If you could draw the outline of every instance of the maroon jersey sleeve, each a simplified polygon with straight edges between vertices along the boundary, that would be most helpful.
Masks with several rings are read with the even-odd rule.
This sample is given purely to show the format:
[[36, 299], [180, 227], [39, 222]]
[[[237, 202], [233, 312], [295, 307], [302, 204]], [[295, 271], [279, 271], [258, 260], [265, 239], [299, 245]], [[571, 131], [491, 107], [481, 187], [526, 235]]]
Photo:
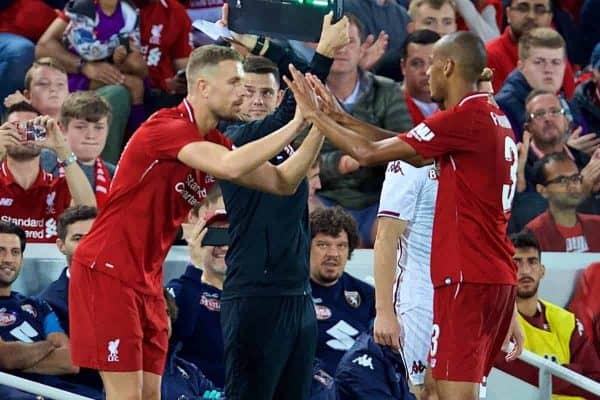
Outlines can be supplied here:
[[426, 119], [404, 135], [398, 136], [410, 145], [422, 156], [428, 158], [434, 158], [442, 155], [459, 151], [467, 151], [477, 148], [482, 137], [477, 132], [490, 122], [484, 120], [486, 114], [470, 107], [453, 108], [453, 109], [436, 113]]
[[191, 41], [192, 29], [191, 21], [184, 8], [177, 4], [177, 8], [174, 5], [173, 9], [177, 15], [177, 18], [181, 25], [178, 31], [177, 37], [175, 41], [172, 55], [173, 59], [187, 58], [193, 49]]

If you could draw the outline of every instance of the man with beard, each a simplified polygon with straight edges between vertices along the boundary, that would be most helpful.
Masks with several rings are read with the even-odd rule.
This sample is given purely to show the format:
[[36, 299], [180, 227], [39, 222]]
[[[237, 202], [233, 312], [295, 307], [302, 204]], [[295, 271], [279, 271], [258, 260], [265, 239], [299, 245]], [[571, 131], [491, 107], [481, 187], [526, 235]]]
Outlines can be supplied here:
[[[486, 43], [486, 49], [488, 56], [487, 64], [494, 72], [492, 84], [495, 92], [499, 91], [508, 75], [516, 68], [519, 57], [517, 45], [522, 35], [535, 28], [551, 26], [553, 13], [551, 4], [551, 0], [511, 0], [506, 9], [506, 13], [508, 24], [502, 35]], [[564, 77], [562, 84], [566, 97], [571, 98], [575, 89], [573, 70], [569, 62], [565, 60], [566, 64]]]
[[[22, 102], [7, 108], [6, 121], [0, 128], [0, 159], [6, 157], [1, 166], [0, 175], [0, 200], [2, 208], [2, 220], [15, 223], [26, 231], [28, 241], [32, 243], [54, 243], [57, 238], [57, 218], [70, 204], [96, 206], [95, 194], [56, 122], [46, 117], [35, 119], [40, 115], [30, 104]], [[39, 122], [46, 121], [47, 135], [46, 139], [34, 142], [21, 140], [17, 125], [34, 119]], [[57, 159], [64, 170], [64, 177], [55, 178], [40, 167], [40, 155], [42, 146], [56, 152]]]
[[310, 280], [315, 311], [317, 317], [319, 333], [316, 356], [323, 361], [323, 368], [327, 373], [334, 375], [340, 359], [352, 346], [359, 334], [366, 331], [375, 316], [374, 297], [375, 288], [343, 271], [358, 243], [358, 233], [356, 223], [352, 217], [339, 207], [317, 209], [310, 214], [311, 245], [310, 256]]
[[[589, 194], [583, 187], [583, 177], [574, 161], [564, 151], [545, 155], [536, 165], [537, 192], [548, 201], [548, 210], [543, 213], [528, 223], [525, 228], [536, 237], [542, 251], [563, 252], [600, 252], [600, 237], [598, 233], [600, 229], [600, 216], [583, 214], [576, 211], [578, 205], [582, 203]], [[599, 163], [599, 159], [593, 159], [592, 163]], [[595, 180], [598, 181], [597, 174]]]
[[[587, 377], [600, 382], [600, 360], [594, 348], [587, 338], [583, 326], [574, 314], [558, 306], [539, 298], [538, 292], [539, 284], [545, 273], [545, 268], [541, 261], [541, 249], [535, 238], [525, 232], [510, 236], [515, 248], [514, 260], [518, 268], [517, 305], [519, 322], [523, 328], [525, 339], [524, 348]], [[499, 356], [494, 366], [537, 387], [539, 373], [537, 368], [518, 360], [509, 364]], [[597, 399], [597, 397], [557, 377], [553, 377], [552, 387], [554, 395], [552, 399], [574, 399], [574, 397], [560, 397], [555, 395], [572, 396], [582, 396], [575, 399]]]
[[[26, 244], [26, 232], [13, 223], [0, 221], [0, 368], [23, 377], [54, 386], [60, 381], [60, 375], [77, 373], [79, 369], [71, 364], [69, 339], [61, 327], [56, 315], [45, 301], [25, 296], [11, 290], [11, 286], [18, 277], [23, 263], [23, 255]], [[13, 389], [0, 386], [0, 396], [4, 399], [14, 396], [21, 398]]]

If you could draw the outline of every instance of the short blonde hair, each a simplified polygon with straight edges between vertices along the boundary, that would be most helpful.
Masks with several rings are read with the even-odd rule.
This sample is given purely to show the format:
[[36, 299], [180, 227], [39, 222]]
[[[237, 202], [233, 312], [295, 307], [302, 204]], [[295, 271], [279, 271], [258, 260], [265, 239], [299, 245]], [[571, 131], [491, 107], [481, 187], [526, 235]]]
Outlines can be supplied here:
[[34, 62], [25, 75], [24, 86], [26, 90], [30, 90], [31, 84], [33, 79], [33, 75], [37, 69], [43, 66], [56, 70], [63, 73], [63, 74], [67, 75], [67, 72], [64, 66], [57, 60], [51, 57], [43, 57], [34, 61]]
[[555, 30], [551, 28], [542, 27], [538, 28], [535, 28], [521, 36], [518, 43], [519, 59], [524, 60], [529, 59], [531, 48], [563, 49], [563, 53], [564, 53], [566, 46], [565, 42], [561, 35]]

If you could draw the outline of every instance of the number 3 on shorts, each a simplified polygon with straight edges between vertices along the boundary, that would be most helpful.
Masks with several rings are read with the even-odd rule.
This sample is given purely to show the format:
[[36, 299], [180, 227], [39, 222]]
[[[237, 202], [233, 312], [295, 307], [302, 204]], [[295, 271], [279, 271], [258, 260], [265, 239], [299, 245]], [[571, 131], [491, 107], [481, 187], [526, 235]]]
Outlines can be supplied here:
[[433, 324], [432, 329], [431, 346], [430, 355], [433, 359], [437, 353], [438, 347], [438, 341], [440, 332], [440, 328], [438, 324]]

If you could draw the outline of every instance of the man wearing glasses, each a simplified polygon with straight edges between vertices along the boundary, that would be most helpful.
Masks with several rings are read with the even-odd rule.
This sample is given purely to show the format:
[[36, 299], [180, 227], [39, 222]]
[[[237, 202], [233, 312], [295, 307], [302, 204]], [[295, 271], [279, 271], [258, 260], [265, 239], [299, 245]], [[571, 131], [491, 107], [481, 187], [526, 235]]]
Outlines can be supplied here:
[[[499, 91], [508, 75], [516, 68], [519, 59], [518, 50], [518, 43], [521, 36], [532, 29], [539, 27], [550, 27], [552, 22], [553, 14], [551, 6], [551, 0], [512, 0], [505, 10], [508, 24], [502, 35], [486, 43], [486, 48], [488, 56], [487, 66], [494, 70], [493, 83], [494, 93]], [[572, 96], [575, 88], [573, 71], [571, 66], [567, 61], [563, 84], [563, 88], [568, 99]]]
[[[570, 158], [567, 152], [563, 151], [546, 155], [536, 163], [535, 167], [537, 184], [536, 189], [548, 202], [548, 210], [541, 214], [526, 225], [525, 230], [531, 232], [539, 243], [542, 251], [561, 252], [600, 252], [600, 216], [579, 213], [575, 210], [585, 200], [589, 193], [587, 184], [574, 161]], [[597, 191], [600, 182], [597, 171], [590, 181]], [[600, 158], [594, 157], [590, 163], [591, 168], [600, 163]]]

